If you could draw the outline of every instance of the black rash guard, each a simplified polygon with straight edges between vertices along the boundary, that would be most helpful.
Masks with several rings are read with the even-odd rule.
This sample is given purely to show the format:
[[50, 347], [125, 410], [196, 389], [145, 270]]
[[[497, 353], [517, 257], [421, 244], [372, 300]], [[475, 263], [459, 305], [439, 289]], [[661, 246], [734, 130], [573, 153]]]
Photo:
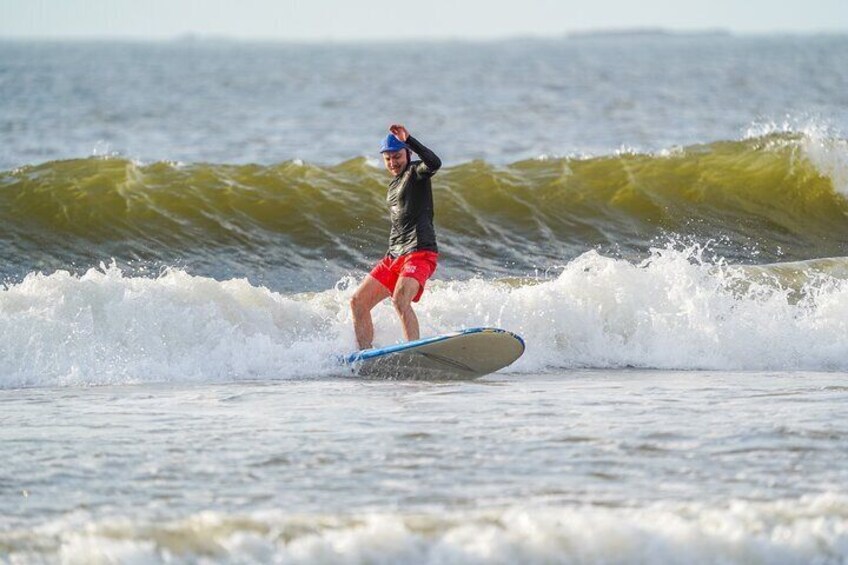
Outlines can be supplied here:
[[440, 158], [410, 135], [405, 144], [422, 159], [418, 161], [411, 161], [400, 175], [395, 177], [388, 186], [387, 199], [391, 223], [388, 254], [394, 258], [416, 251], [438, 251], [433, 221], [434, 213], [431, 178], [441, 166]]

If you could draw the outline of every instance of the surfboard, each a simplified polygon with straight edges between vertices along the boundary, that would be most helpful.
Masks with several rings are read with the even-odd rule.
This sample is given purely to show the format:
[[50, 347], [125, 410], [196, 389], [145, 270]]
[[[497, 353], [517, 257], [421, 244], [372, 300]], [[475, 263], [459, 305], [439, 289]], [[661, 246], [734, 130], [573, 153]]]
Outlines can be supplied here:
[[522, 337], [503, 329], [479, 327], [384, 347], [355, 352], [343, 358], [342, 363], [350, 368], [358, 375], [372, 378], [454, 380], [474, 379], [491, 373], [510, 365], [524, 353], [525, 345]]

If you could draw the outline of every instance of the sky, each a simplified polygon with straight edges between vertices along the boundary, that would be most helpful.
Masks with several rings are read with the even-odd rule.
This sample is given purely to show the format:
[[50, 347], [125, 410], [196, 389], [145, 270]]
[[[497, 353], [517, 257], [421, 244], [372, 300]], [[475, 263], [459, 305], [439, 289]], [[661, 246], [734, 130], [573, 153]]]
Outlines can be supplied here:
[[420, 2], [393, 0], [0, 0], [0, 38], [103, 38], [164, 39], [189, 35], [265, 40], [306, 41], [396, 40], [431, 38], [485, 39], [520, 36], [555, 36], [571, 32], [644, 28], [660, 28], [681, 31], [722, 29], [738, 33], [781, 33], [848, 32], [848, 0], [425, 0]]

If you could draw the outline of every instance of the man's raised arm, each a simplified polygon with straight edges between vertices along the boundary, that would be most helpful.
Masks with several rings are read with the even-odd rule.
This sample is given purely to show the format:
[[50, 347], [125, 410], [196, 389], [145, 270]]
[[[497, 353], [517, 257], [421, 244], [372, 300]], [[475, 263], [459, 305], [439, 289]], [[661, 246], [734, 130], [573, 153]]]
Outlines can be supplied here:
[[416, 139], [410, 135], [408, 131], [403, 125], [395, 124], [389, 128], [390, 132], [396, 136], [399, 140], [407, 145], [414, 153], [420, 157], [423, 165], [419, 165], [418, 172], [427, 175], [434, 175], [440, 168], [442, 163], [439, 157], [429, 149], [423, 145]]

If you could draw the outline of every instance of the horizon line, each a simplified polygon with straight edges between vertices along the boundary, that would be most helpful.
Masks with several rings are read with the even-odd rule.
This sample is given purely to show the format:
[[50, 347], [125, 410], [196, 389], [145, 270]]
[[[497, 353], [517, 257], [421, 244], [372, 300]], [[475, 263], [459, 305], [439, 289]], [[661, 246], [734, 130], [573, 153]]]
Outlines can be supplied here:
[[758, 37], [777, 36], [795, 36], [799, 37], [848, 35], [848, 30], [796, 30], [738, 31], [727, 28], [681, 28], [647, 27], [615, 27], [565, 31], [555, 34], [543, 34], [521, 33], [487, 36], [425, 35], [404, 40], [363, 37], [339, 37], [291, 38], [272, 36], [259, 36], [251, 37], [220, 33], [188, 32], [164, 35], [105, 34], [73, 35], [0, 35], [0, 41], [65, 42], [109, 42], [168, 43], [206, 43], [221, 42], [246, 43], [328, 44], [382, 44], [424, 42], [457, 42], [478, 43], [525, 40], [557, 40], [607, 38], [669, 38], [693, 36]]

